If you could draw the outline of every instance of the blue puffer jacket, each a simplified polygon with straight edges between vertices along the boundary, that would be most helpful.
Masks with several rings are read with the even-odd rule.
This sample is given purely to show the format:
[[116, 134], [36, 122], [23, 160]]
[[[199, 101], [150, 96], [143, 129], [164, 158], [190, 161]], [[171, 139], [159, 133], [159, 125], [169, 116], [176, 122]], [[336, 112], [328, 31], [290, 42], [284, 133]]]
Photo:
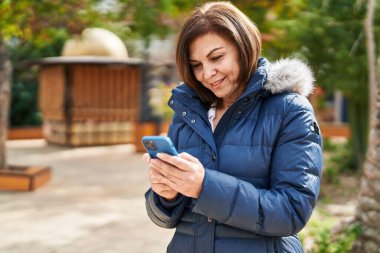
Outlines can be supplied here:
[[322, 165], [321, 135], [311, 106], [305, 96], [311, 92], [313, 79], [311, 72], [306, 65], [297, 60], [283, 60], [270, 65], [263, 57], [259, 62], [257, 71], [253, 74], [245, 91], [225, 113], [213, 133], [207, 115], [208, 109], [201, 104], [195, 92], [184, 84], [175, 89], [169, 103], [175, 112], [169, 134], [179, 152], [187, 152], [199, 159], [206, 168], [202, 191], [198, 199], [192, 199], [181, 195], [173, 202], [166, 201], [150, 189], [146, 194], [146, 205], [148, 215], [157, 225], [168, 228], [176, 227], [176, 232], [168, 247], [167, 252], [186, 253], [238, 253], [253, 252], [257, 253], [280, 252], [298, 253], [303, 251], [297, 233], [304, 227], [311, 215], [319, 194]]

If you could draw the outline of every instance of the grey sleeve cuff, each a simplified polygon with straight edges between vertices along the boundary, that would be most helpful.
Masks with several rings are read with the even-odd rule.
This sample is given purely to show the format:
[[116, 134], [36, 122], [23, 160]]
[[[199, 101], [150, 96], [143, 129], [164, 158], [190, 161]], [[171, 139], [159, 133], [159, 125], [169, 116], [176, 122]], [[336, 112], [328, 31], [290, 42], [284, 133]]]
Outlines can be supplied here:
[[[186, 198], [183, 196], [178, 197], [175, 201], [171, 202], [164, 199], [165, 204], [162, 203], [159, 195], [155, 193], [150, 189], [145, 195], [146, 201], [146, 208], [148, 215], [154, 223], [161, 227], [168, 228], [172, 228], [176, 226], [179, 221], [182, 214], [185, 206]], [[165, 205], [168, 205], [169, 208], [165, 208]]]

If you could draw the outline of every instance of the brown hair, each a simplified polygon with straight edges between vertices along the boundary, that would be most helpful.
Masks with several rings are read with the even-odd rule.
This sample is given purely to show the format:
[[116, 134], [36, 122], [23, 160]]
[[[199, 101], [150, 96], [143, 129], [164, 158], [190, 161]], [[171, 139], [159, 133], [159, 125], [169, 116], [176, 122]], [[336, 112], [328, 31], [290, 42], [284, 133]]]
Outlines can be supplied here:
[[194, 10], [193, 14], [188, 18], [183, 27], [177, 42], [176, 55], [176, 61], [179, 73], [183, 81], [188, 85], [194, 89], [202, 101], [206, 106], [210, 106], [216, 99], [215, 95], [201, 84], [195, 77], [189, 61], [189, 45], [197, 38], [208, 33], [214, 33], [232, 42], [237, 49], [238, 53], [240, 68], [239, 76], [237, 82], [241, 85], [246, 86], [252, 73], [256, 71], [258, 59], [261, 51], [261, 36], [259, 31], [255, 24], [243, 13], [239, 9], [229, 2], [209, 2]]

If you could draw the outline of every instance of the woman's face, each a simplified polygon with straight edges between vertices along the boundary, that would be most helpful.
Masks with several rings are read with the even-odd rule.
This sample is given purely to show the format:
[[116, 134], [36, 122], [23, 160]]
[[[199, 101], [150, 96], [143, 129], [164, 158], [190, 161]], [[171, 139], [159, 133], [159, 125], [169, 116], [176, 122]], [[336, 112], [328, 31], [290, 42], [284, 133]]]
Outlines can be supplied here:
[[195, 39], [189, 46], [189, 53], [190, 63], [196, 79], [204, 86], [215, 94], [217, 98], [222, 98], [224, 101], [233, 102], [240, 96], [244, 89], [243, 85], [238, 84], [237, 82], [240, 72], [238, 57], [238, 52], [235, 46], [228, 40], [214, 33], [208, 33]]

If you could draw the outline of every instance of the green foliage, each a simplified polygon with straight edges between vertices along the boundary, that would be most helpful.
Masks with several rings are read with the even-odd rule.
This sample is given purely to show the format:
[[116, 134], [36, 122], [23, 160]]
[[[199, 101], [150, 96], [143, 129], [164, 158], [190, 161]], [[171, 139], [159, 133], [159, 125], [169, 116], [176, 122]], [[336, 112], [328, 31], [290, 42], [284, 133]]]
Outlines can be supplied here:
[[347, 141], [349, 142], [339, 143], [334, 142], [327, 138], [324, 141], [323, 146], [325, 154], [327, 157], [324, 168], [324, 174], [323, 178], [329, 183], [339, 183], [339, 175], [342, 173], [347, 173], [354, 172], [357, 168], [356, 159], [353, 147], [351, 140]]
[[344, 228], [343, 230], [338, 233], [332, 233], [332, 229], [331, 225], [329, 226], [324, 225], [320, 225], [320, 223], [313, 223], [310, 227], [310, 234], [314, 240], [313, 246], [311, 252], [314, 253], [347, 253], [351, 252], [352, 247], [355, 240], [362, 232], [362, 228], [358, 225], [354, 224]]
[[369, 111], [367, 103], [363, 103], [359, 102], [358, 103], [352, 102], [348, 106], [348, 115], [352, 136], [351, 135], [352, 143], [352, 147], [354, 151], [354, 154], [356, 162], [357, 168], [361, 168], [360, 167], [364, 160], [367, 148], [368, 134], [369, 128], [368, 123], [369, 125]]
[[5, 43], [9, 52], [14, 70], [13, 75], [10, 121], [10, 126], [39, 125], [41, 122], [41, 116], [37, 109], [38, 72], [35, 66], [29, 64], [31, 60], [37, 60], [44, 57], [60, 55], [63, 44], [70, 34], [82, 32], [82, 29], [92, 24], [97, 24], [101, 14], [95, 11], [94, 7], [98, 0], [43, 0], [39, 1], [23, 0], [8, 0], [0, 2], [0, 43]]
[[[57, 32], [54, 39], [48, 42], [42, 43], [22, 42], [7, 46], [11, 56], [12, 65], [14, 66], [12, 86], [11, 85], [12, 93], [10, 115], [10, 127], [29, 126], [33, 126], [40, 125], [42, 120], [38, 107], [38, 67], [35, 65], [31, 65], [30, 61], [34, 60], [38, 60], [44, 57], [59, 55], [64, 42], [67, 38], [69, 34]], [[24, 60], [28, 58], [28, 62]]]
[[[350, 0], [298, 0], [294, 11], [287, 11], [288, 7], [281, 8], [277, 13], [277, 17], [272, 23], [272, 30], [277, 39], [270, 43], [273, 48], [270, 52], [270, 56], [295, 56], [305, 60], [311, 65], [314, 71], [317, 84], [323, 87], [326, 92], [331, 94], [338, 89], [349, 99], [349, 122], [352, 132], [352, 145], [355, 151], [356, 165], [360, 164], [365, 156], [368, 132], [368, 89], [366, 44], [364, 33], [365, 6]], [[379, 26], [375, 26], [375, 34], [379, 37]], [[374, 24], [379, 24], [379, 14]]]
[[0, 3], [0, 13], [2, 18], [0, 20], [0, 40], [6, 41], [10, 39], [17, 38], [21, 40], [32, 40], [37, 43], [50, 40], [58, 30], [62, 29], [70, 33], [78, 33], [85, 27], [91, 24], [101, 16], [94, 8], [95, 4], [101, 1], [99, 0], [42, 0], [38, 1], [28, 0], [5, 0]]
[[329, 183], [335, 183], [333, 184], [339, 183], [339, 172], [335, 167], [329, 166], [325, 166], [324, 171], [324, 179]]
[[[316, 253], [349, 253], [355, 240], [362, 232], [362, 227], [355, 223], [342, 223], [341, 220], [342, 217], [332, 213], [330, 210], [322, 205], [317, 205], [317, 206], [306, 226], [299, 234], [305, 252]], [[343, 205], [342, 208], [346, 208]]]
[[153, 110], [153, 114], [160, 117], [161, 118], [166, 120], [170, 120], [172, 117], [174, 112], [173, 111], [167, 104], [167, 102], [170, 98], [172, 94], [171, 93], [172, 89], [176, 88], [177, 83], [166, 83], [162, 81], [158, 81], [157, 83], [154, 83], [153, 88], [152, 88], [148, 91], [149, 97], [149, 104]]
[[[354, 147], [357, 161], [364, 157], [367, 133], [368, 111], [367, 65], [363, 23], [365, 8], [351, 0], [261, 0], [255, 1], [236, 0], [231, 1], [252, 19], [258, 26], [264, 35], [263, 54], [270, 59], [277, 59], [281, 57], [296, 56], [308, 61], [316, 73], [317, 83], [325, 88], [328, 94], [339, 88], [349, 99], [350, 113], [349, 119], [352, 130]], [[55, 38], [81, 32], [84, 27], [95, 26], [107, 28], [119, 35], [127, 44], [130, 38], [143, 38], [147, 47], [153, 35], [164, 37], [177, 31], [192, 9], [197, 5], [206, 2], [202, 0], [143, 0], [139, 1], [127, 0], [110, 1], [92, 0], [43, 0], [39, 1], [23, 0], [5, 0], [0, 3], [0, 39], [6, 39], [12, 43], [17, 42], [21, 49], [26, 41], [41, 48], [48, 48], [47, 44], [51, 43]], [[380, 35], [379, 27], [375, 25], [375, 34]], [[133, 51], [132, 46], [128, 45], [129, 50]], [[33, 49], [30, 54], [35, 54]]]
[[318, 84], [324, 87], [326, 91], [342, 90], [351, 100], [360, 101], [366, 101], [368, 95], [366, 91], [367, 80], [366, 53], [365, 40], [363, 34], [363, 21], [365, 14], [365, 8], [359, 8], [355, 5], [355, 1], [347, 0], [326, 1], [320, 0], [303, 0], [302, 8], [291, 17], [288, 15], [280, 19], [275, 22], [275, 28], [286, 31], [281, 38], [278, 38], [286, 48], [290, 55], [295, 55], [303, 58], [310, 63], [315, 71]]
[[323, 141], [323, 150], [326, 151], [330, 152], [335, 151], [336, 151], [338, 145], [331, 140], [331, 138], [324, 138]]
[[158, 1], [144, 0], [135, 1], [129, 0], [122, 0], [118, 1], [119, 6], [117, 10], [111, 10], [110, 13], [118, 20], [124, 20], [131, 27], [132, 31], [140, 36], [145, 42], [145, 47], [148, 47], [153, 35], [154, 36], [164, 37], [177, 31], [186, 16], [186, 12], [190, 11], [197, 3], [197, 1], [185, 0], [156, 0]]
[[13, 82], [12, 87], [12, 104], [10, 114], [10, 127], [25, 126], [36, 126], [41, 125], [41, 114], [38, 109], [37, 102], [38, 93], [37, 95], [38, 87], [38, 83], [32, 81], [28, 82], [22, 81]]
[[333, 153], [328, 162], [330, 165], [335, 166], [339, 172], [348, 172], [356, 170], [355, 156], [353, 150], [352, 146], [349, 141], [348, 143], [344, 144]]

